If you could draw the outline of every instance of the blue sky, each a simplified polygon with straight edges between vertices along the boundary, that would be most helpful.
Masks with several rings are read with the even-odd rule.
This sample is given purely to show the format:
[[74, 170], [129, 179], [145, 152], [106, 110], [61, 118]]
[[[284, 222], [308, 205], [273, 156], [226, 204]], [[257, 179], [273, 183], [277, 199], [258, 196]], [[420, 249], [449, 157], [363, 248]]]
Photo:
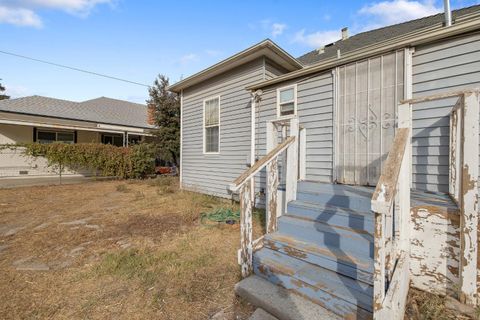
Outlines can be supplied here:
[[[12, 52], [151, 85], [157, 73], [167, 74], [175, 82], [252, 45], [269, 37], [295, 57], [340, 38], [340, 28], [348, 26], [351, 34], [432, 14], [442, 10], [443, 1], [428, 0], [344, 1], [286, 1], [274, 0], [252, 1], [186, 1], [84, 0], [0, 0], [0, 50]], [[93, 76], [0, 54], [0, 78], [8, 93], [14, 97], [36, 94], [78, 101], [104, 96], [143, 103], [148, 96], [148, 88]], [[451, 0], [453, 9], [480, 3], [478, 0]]]

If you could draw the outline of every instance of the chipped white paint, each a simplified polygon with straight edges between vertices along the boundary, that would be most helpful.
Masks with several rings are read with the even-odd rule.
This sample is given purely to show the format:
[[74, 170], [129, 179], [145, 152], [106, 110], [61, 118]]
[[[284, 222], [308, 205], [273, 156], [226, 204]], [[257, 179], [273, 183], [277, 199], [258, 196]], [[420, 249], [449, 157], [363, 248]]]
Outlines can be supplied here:
[[253, 269], [253, 253], [252, 230], [252, 211], [251, 184], [246, 182], [241, 189], [240, 196], [241, 201], [240, 202], [241, 218], [240, 216], [241, 250], [240, 256], [241, 266], [241, 273], [244, 278], [250, 275]]
[[385, 200], [385, 198], [386, 188], [384, 184], [381, 184], [380, 189], [380, 193], [378, 195], [377, 201], [384, 202]]
[[418, 289], [442, 295], [450, 295], [457, 297], [459, 281], [459, 268], [460, 246], [459, 212], [457, 208], [446, 204], [434, 205], [419, 205], [412, 206], [411, 213], [411, 217], [410, 232], [411, 236], [410, 245], [410, 267], [412, 286]]
[[290, 137], [296, 137], [296, 142], [290, 145], [287, 150], [287, 156], [286, 179], [286, 197], [285, 201], [287, 203], [296, 199], [298, 175], [298, 140], [297, 138], [299, 134], [299, 121], [297, 117], [295, 117], [290, 119]]

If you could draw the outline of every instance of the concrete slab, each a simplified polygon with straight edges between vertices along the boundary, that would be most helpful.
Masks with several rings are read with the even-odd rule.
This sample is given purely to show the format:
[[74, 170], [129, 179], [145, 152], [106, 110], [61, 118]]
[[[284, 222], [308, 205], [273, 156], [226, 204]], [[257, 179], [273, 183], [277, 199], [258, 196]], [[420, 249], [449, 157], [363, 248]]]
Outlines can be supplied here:
[[275, 317], [270, 314], [264, 310], [258, 307], [249, 319], [250, 320], [277, 320], [279, 319]]
[[340, 317], [318, 305], [302, 297], [283, 288], [254, 275], [253, 275], [235, 284], [235, 293], [259, 308], [263, 309], [280, 320], [308, 320], [312, 319], [335, 320], [340, 320]]

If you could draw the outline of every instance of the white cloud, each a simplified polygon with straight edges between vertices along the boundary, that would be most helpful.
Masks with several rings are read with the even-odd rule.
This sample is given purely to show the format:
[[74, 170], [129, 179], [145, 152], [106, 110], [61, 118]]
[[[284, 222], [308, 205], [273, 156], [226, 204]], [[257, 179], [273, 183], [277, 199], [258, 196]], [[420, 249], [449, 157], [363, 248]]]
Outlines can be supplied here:
[[97, 5], [104, 4], [114, 5], [117, 0], [3, 0], [0, 6], [0, 23], [4, 23], [23, 26], [42, 27], [42, 20], [36, 11], [40, 9], [57, 10], [81, 17], [87, 17]]
[[20, 8], [11, 8], [3, 6], [0, 6], [0, 23], [12, 24], [12, 25], [33, 27], [38, 28], [42, 28], [42, 22], [39, 16], [34, 12], [32, 10]]
[[206, 49], [208, 50], [205, 50], [205, 52], [208, 56], [212, 57], [216, 57], [220, 55], [223, 52], [216, 50], [210, 49]]
[[275, 38], [280, 35], [283, 34], [284, 30], [288, 27], [287, 26], [286, 24], [278, 23], [273, 23], [271, 26], [271, 33], [273, 38]]
[[[418, 0], [386, 0], [388, 1], [372, 2], [367, 4], [357, 11], [350, 31], [352, 34], [403, 22], [420, 18], [426, 16], [432, 15], [442, 11], [442, 7], [435, 7], [435, 0], [426, 0], [422, 1]], [[318, 48], [341, 39], [341, 33], [340, 28], [337, 30], [321, 30], [314, 32], [306, 33], [305, 29], [298, 31], [294, 36], [292, 42], [302, 44], [311, 47]], [[329, 16], [325, 14], [324, 18], [327, 22]]]
[[189, 63], [198, 59], [198, 58], [197, 54], [191, 53], [187, 54], [186, 54], [181, 57], [180, 58], [178, 61], [179, 64], [184, 65], [188, 64]]
[[357, 13], [362, 16], [364, 22], [364, 17], [368, 17], [368, 21], [361, 28], [362, 31], [399, 23], [435, 14], [442, 11], [442, 7], [436, 7], [434, 1], [420, 1], [398, 0], [391, 1], [385, 1], [369, 4], [361, 8]]
[[32, 94], [31, 93], [29, 89], [23, 86], [5, 85], [6, 88], [5, 93], [7, 95], [11, 96], [11, 98], [15, 98], [27, 96]]
[[295, 34], [293, 40], [294, 43], [298, 43], [306, 45], [312, 47], [318, 48], [330, 43], [334, 42], [340, 39], [341, 35], [340, 30], [333, 30], [319, 31], [312, 33], [305, 34], [305, 28]]

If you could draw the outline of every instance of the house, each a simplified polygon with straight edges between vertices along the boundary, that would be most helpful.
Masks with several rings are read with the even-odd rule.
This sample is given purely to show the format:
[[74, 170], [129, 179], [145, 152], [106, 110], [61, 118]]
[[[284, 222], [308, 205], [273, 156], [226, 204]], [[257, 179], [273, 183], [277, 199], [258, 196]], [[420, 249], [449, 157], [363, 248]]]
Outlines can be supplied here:
[[[21, 98], [0, 101], [0, 145], [35, 142], [44, 143], [60, 142], [67, 143], [101, 143], [124, 146], [142, 141], [152, 133], [153, 123], [149, 118], [147, 105], [103, 97], [81, 102], [76, 102], [40, 96], [29, 96]], [[0, 177], [39, 176], [54, 174], [43, 159], [32, 160], [22, 156], [21, 151], [10, 149], [2, 149], [0, 153]], [[70, 172], [74, 174], [79, 172]]]
[[[402, 319], [409, 285], [424, 290], [454, 297], [469, 305], [477, 305], [480, 280], [477, 263], [478, 234], [479, 103], [480, 71], [480, 5], [435, 15], [349, 36], [347, 28], [339, 32], [339, 40], [295, 59], [270, 40], [263, 41], [169, 87], [181, 96], [181, 155], [180, 176], [182, 188], [224, 197], [239, 194], [241, 209], [241, 237], [239, 261], [245, 279], [237, 284], [236, 292], [280, 319], [346, 318], [353, 319]], [[267, 234], [252, 240], [252, 204], [265, 206], [267, 216]]]

